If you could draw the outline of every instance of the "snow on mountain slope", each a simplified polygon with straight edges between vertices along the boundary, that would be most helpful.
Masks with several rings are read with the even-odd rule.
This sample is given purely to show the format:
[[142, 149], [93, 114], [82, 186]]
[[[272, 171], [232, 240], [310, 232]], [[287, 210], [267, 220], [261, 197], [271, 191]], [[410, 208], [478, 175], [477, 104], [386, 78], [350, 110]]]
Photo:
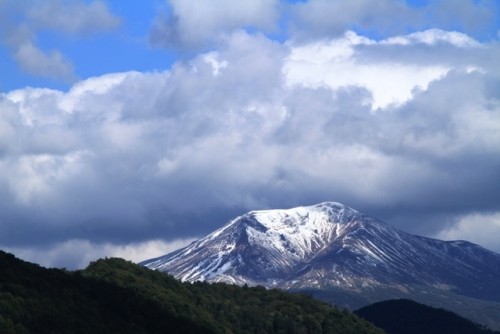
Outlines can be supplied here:
[[226, 225], [207, 236], [178, 251], [159, 258], [147, 261], [143, 263], [147, 267], [168, 272], [175, 276], [188, 281], [204, 280], [254, 284], [279, 280], [293, 273], [296, 266], [306, 262], [330, 244], [334, 239], [340, 235], [347, 226], [347, 222], [359, 213], [338, 203], [326, 203], [310, 207], [303, 207], [287, 210], [252, 211], [235, 219]]
[[328, 202], [312, 206], [281, 210], [252, 211], [235, 219], [216, 231], [184, 248], [161, 257], [143, 262], [146, 267], [167, 272], [185, 281], [208, 281], [296, 289], [339, 287], [353, 290], [361, 288], [394, 285], [414, 284], [452, 289], [473, 297], [500, 301], [500, 255], [465, 241], [448, 242], [412, 235], [398, 230], [374, 218], [367, 216], [339, 203]]

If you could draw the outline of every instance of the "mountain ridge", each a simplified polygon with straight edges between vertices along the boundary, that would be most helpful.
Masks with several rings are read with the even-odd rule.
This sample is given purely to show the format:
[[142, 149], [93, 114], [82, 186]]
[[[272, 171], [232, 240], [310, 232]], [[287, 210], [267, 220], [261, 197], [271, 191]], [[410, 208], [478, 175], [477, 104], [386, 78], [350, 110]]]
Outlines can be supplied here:
[[[465, 295], [500, 301], [500, 255], [467, 241], [445, 241], [413, 235], [396, 229], [381, 221], [336, 202], [325, 202], [316, 205], [283, 210], [251, 211], [234, 219], [219, 229], [186, 247], [164, 256], [142, 262], [147, 267], [169, 272], [184, 281], [208, 281], [290, 288], [313, 288], [325, 285], [347, 286], [353, 288], [360, 286], [395, 283], [424, 283], [429, 285], [460, 289]], [[493, 282], [485, 281], [479, 286], [473, 287], [462, 284], [482, 274], [493, 278]]]

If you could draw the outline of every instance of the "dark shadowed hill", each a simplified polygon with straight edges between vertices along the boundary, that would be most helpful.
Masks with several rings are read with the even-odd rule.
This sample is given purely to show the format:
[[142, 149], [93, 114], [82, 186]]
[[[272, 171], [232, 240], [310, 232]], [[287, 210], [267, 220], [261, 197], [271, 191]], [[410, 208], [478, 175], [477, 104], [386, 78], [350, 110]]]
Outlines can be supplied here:
[[17, 259], [13, 255], [0, 251], [0, 334], [19, 333], [244, 333], [383, 333], [370, 323], [346, 311], [340, 311], [306, 296], [294, 295], [276, 290], [267, 290], [261, 287], [252, 288], [219, 284], [197, 283], [183, 283], [165, 274], [147, 269], [121, 259], [109, 259], [96, 261], [83, 271], [71, 272], [55, 269], [48, 269]]
[[433, 308], [410, 300], [400, 299], [380, 302], [367, 306], [355, 311], [356, 314], [382, 328], [389, 334], [422, 334], [420, 333], [433, 334], [451, 333], [458, 334], [487, 334], [500, 333], [489, 330], [464, 318], [452, 312], [442, 309]]

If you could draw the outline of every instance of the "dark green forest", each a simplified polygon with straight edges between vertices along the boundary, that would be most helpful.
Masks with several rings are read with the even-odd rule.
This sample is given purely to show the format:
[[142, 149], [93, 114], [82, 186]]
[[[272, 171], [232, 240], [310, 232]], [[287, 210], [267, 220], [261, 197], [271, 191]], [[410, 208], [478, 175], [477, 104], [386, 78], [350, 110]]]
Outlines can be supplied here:
[[225, 284], [183, 283], [165, 274], [147, 269], [127, 261], [115, 258], [99, 260], [90, 264], [85, 270], [69, 271], [58, 269], [49, 269], [17, 259], [13, 255], [0, 251], [0, 334], [21, 333], [177, 333], [384, 333], [368, 322], [345, 310], [339, 310], [305, 295], [292, 294], [277, 290], [270, 290], [260, 287], [241, 287]]
[[368, 320], [384, 330], [389, 334], [422, 334], [420, 333], [433, 334], [451, 333], [458, 334], [489, 334], [498, 333], [482, 327], [452, 312], [443, 309], [439, 309], [428, 306], [406, 299], [399, 299], [375, 303], [355, 311], [356, 314]]

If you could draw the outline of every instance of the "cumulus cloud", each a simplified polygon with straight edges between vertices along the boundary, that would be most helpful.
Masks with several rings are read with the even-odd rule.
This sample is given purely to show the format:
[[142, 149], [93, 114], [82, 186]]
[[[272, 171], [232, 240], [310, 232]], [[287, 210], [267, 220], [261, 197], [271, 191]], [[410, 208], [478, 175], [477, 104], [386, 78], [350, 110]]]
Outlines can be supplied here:
[[239, 2], [227, 0], [203, 1], [193, 1], [169, 0], [170, 10], [164, 13], [157, 18], [150, 32], [150, 40], [153, 45], [174, 49], [179, 48], [183, 49], [202, 48], [235, 30], [248, 28], [271, 32], [277, 28], [277, 21], [279, 17], [279, 0], [262, 0]]
[[73, 82], [76, 78], [72, 63], [58, 50], [45, 50], [37, 44], [37, 37], [41, 32], [48, 31], [76, 36], [83, 35], [88, 35], [112, 29], [119, 25], [120, 19], [112, 15], [106, 5], [100, 1], [94, 1], [87, 3], [80, 1], [69, 1], [56, 0], [23, 2], [7, 0], [0, 3], [0, 42], [11, 51], [12, 57], [26, 73], [41, 77], [60, 80], [67, 82]]
[[479, 244], [496, 252], [500, 253], [500, 246], [498, 242], [498, 235], [500, 235], [500, 212], [494, 212], [492, 213], [471, 213], [461, 217], [459, 217], [454, 225], [439, 232], [435, 237], [447, 240], [467, 240]]
[[71, 261], [57, 257], [64, 248], [78, 264], [88, 260], [78, 249], [88, 250], [93, 247], [116, 254], [127, 254], [127, 244], [142, 245], [156, 239], [168, 243], [202, 236], [248, 210], [305, 205], [327, 200], [337, 200], [408, 231], [432, 236], [449, 227], [460, 217], [480, 210], [499, 211], [500, 191], [497, 186], [500, 161], [500, 77], [496, 44], [480, 43], [465, 35], [435, 30], [417, 35], [400, 35], [377, 41], [352, 32], [331, 39], [305, 43], [278, 43], [261, 34], [236, 31], [226, 36], [217, 49], [175, 64], [169, 71], [145, 73], [131, 72], [110, 74], [78, 82], [67, 92], [45, 89], [23, 89], [0, 95], [0, 153], [0, 245], [16, 250], [43, 249], [52, 266]]
[[[293, 48], [284, 68], [286, 79], [288, 85], [300, 85], [313, 88], [327, 85], [333, 89], [348, 86], [357, 86], [367, 88], [372, 94], [373, 100], [372, 109], [387, 107], [392, 104], [396, 105], [403, 103], [412, 97], [412, 92], [416, 89], [425, 89], [430, 82], [444, 76], [450, 68], [440, 64], [432, 66], [421, 66], [412, 62], [407, 62], [403, 59], [399, 62], [395, 59], [389, 63], [374, 62], [364, 58], [358, 62], [355, 49], [358, 45], [370, 47], [379, 43], [360, 36], [353, 32], [348, 32], [341, 38], [335, 39], [328, 42], [321, 41], [299, 46]], [[380, 43], [393, 43], [391, 39]], [[427, 39], [434, 43], [435, 38], [431, 37]], [[414, 36], [410, 36], [406, 41], [410, 40]], [[385, 80], [379, 80], [383, 76]], [[400, 42], [404, 38], [399, 38]]]

